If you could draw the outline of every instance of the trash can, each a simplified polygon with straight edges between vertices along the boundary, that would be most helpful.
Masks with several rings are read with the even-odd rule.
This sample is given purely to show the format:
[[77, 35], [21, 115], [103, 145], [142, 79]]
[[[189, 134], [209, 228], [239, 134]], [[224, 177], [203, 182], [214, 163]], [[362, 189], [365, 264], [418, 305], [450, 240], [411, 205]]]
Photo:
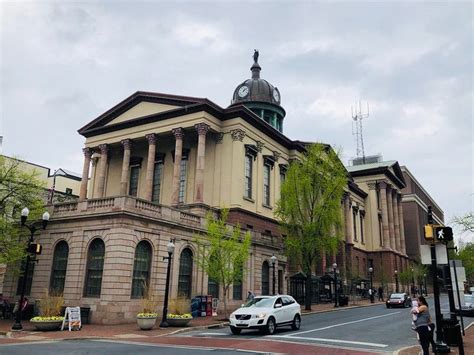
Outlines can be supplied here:
[[442, 327], [443, 329], [444, 341], [447, 345], [452, 346], [459, 346], [461, 343], [462, 339], [459, 339], [462, 337], [461, 332], [461, 328], [459, 324], [459, 321], [455, 318], [453, 319], [443, 319]]
[[348, 304], [349, 299], [348, 296], [344, 295], [339, 295], [339, 306], [347, 306]]

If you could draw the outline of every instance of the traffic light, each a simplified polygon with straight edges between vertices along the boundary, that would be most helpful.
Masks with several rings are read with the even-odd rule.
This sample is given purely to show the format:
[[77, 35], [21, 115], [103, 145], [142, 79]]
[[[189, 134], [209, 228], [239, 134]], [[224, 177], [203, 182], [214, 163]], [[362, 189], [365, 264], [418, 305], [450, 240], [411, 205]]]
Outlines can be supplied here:
[[35, 243], [31, 243], [27, 248], [27, 252], [30, 253], [38, 255], [41, 254], [42, 248], [41, 244]]
[[448, 242], [453, 240], [453, 232], [451, 227], [435, 227], [435, 229], [436, 239], [441, 242]]
[[433, 227], [431, 224], [426, 224], [424, 227], [424, 236], [425, 240], [432, 241], [434, 240]]

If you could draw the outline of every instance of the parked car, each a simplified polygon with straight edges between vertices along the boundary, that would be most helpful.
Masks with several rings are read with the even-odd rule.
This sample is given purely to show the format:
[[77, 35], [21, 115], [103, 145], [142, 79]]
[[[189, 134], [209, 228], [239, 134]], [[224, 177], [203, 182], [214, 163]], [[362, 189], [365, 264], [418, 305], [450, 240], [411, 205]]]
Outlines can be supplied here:
[[412, 301], [410, 296], [405, 293], [392, 293], [386, 302], [386, 306], [387, 308], [396, 307], [411, 307], [412, 305]]
[[301, 308], [294, 298], [288, 295], [277, 295], [275, 296], [258, 296], [249, 301], [230, 315], [230, 329], [233, 334], [240, 334], [243, 329], [257, 329], [268, 334], [274, 334], [276, 327], [289, 326], [294, 330], [299, 329], [301, 324]]

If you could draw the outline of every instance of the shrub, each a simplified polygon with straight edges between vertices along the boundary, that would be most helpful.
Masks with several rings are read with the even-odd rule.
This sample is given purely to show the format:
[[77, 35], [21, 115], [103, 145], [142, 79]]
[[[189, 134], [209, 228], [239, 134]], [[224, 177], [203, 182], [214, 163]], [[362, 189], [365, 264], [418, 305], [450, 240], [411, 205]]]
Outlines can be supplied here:
[[171, 314], [176, 315], [181, 315], [188, 314], [190, 311], [190, 300], [183, 296], [178, 296], [178, 298], [170, 300], [168, 310], [169, 310], [168, 314], [171, 315]]

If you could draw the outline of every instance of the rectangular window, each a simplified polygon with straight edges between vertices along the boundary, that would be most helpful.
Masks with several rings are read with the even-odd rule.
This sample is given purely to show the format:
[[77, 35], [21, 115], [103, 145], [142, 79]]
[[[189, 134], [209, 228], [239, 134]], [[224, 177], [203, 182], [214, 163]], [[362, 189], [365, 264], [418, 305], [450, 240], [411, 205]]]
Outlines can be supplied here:
[[279, 294], [283, 294], [283, 270], [278, 270], [278, 292]]
[[219, 284], [214, 280], [210, 278], [208, 280], [208, 295], [212, 295], [213, 298], [219, 298]]
[[163, 166], [163, 162], [161, 161], [155, 163], [154, 166], [153, 183], [152, 202], [159, 203], [160, 199], [161, 182], [162, 178]]
[[354, 241], [357, 241], [357, 212], [354, 208], [353, 210], [353, 229]]
[[129, 195], [132, 196], [137, 196], [138, 188], [139, 177], [140, 167], [139, 165], [135, 165], [130, 167], [130, 171], [129, 190]]
[[264, 205], [269, 206], [270, 206], [270, 172], [271, 168], [270, 165], [266, 164], [264, 165], [263, 178], [263, 201]]
[[383, 231], [382, 218], [383, 217], [379, 216], [379, 233], [380, 245], [383, 246]]
[[186, 186], [187, 168], [187, 159], [184, 159], [184, 156], [181, 162], [180, 172], [179, 189], [179, 197], [178, 202], [180, 203], [184, 203], [185, 197]]
[[251, 155], [247, 154], [245, 157], [245, 179], [244, 196], [251, 199], [252, 197], [252, 183], [253, 163], [253, 158]]
[[233, 300], [242, 300], [242, 281], [240, 280], [238, 281], [234, 281], [233, 286]]
[[361, 243], [364, 243], [364, 214], [362, 213], [360, 213], [360, 229]]
[[[31, 289], [35, 263], [33, 260], [30, 260], [28, 268], [28, 273], [26, 277], [25, 294], [25, 295], [29, 296], [31, 292]], [[22, 288], [24, 277], [26, 265], [26, 260], [23, 260], [21, 264], [20, 275], [21, 275], [18, 280], [17, 291], [16, 295], [21, 295]]]

